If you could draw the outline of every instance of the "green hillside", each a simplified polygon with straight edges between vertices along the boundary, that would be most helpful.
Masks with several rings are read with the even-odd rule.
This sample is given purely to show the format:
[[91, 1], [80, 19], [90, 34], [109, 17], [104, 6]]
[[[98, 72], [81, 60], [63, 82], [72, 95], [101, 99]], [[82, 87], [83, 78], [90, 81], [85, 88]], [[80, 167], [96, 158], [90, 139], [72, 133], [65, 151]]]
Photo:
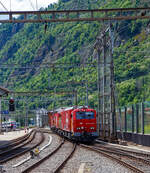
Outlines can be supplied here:
[[[97, 67], [89, 65], [94, 62], [96, 66], [96, 60], [94, 50], [94, 42], [102, 29], [104, 24], [99, 22], [72, 22], [68, 23], [52, 23], [48, 24], [47, 32], [44, 31], [45, 24], [0, 24], [0, 64], [3, 65], [0, 69], [0, 85], [4, 86], [15, 91], [72, 91], [76, 89], [78, 93], [78, 105], [85, 104], [86, 90], [86, 81], [88, 81], [89, 99], [90, 106], [97, 108]], [[139, 102], [146, 100], [150, 100], [149, 88], [150, 80], [150, 66], [149, 51], [150, 29], [149, 20], [142, 21], [138, 20], [136, 21], [122, 21], [116, 24], [116, 38], [114, 51], [115, 73], [116, 91], [118, 98], [118, 104], [122, 105]], [[142, 4], [137, 0], [111, 0], [60, 0], [58, 4], [51, 4], [46, 10], [75, 9], [115, 8], [118, 8], [148, 6], [148, 2], [144, 1]], [[61, 105], [71, 105], [72, 101], [68, 100], [73, 96], [69, 94], [64, 94], [62, 95], [53, 95], [47, 96], [47, 99], [52, 100], [56, 98], [55, 106], [59, 107]], [[29, 103], [29, 108], [31, 109], [43, 106], [39, 100], [40, 97], [33, 97]], [[54, 101], [44, 103], [51, 109], [54, 105]], [[57, 65], [51, 66], [46, 66], [46, 64], [57, 63]], [[58, 101], [62, 98], [65, 100]]]

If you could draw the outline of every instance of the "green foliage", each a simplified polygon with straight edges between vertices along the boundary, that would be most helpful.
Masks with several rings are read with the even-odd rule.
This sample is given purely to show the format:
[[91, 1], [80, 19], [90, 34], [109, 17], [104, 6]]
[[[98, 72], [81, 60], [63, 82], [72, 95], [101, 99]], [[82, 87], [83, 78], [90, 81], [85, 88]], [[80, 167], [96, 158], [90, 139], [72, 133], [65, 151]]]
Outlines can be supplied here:
[[[44, 24], [0, 24], [0, 63], [12, 64], [12, 67], [7, 69], [0, 69], [0, 83], [12, 90], [21, 91], [28, 91], [32, 90], [39, 91], [53, 91], [57, 87], [57, 91], [66, 90], [72, 90], [76, 89], [78, 92], [78, 104], [85, 104], [86, 89], [84, 81], [88, 80], [89, 92], [89, 104], [93, 107], [97, 108], [97, 67], [77, 65], [73, 68], [73, 63], [80, 64], [84, 62], [97, 62], [94, 58], [93, 47], [95, 41], [100, 31], [104, 28], [103, 23], [95, 22], [73, 22], [68, 23], [49, 23], [46, 33], [44, 30]], [[118, 43], [115, 44], [114, 54], [115, 74], [115, 80], [117, 85], [119, 105], [124, 105], [130, 103], [136, 103], [144, 99], [150, 99], [149, 93], [150, 75], [149, 76], [150, 62], [149, 58], [150, 36], [147, 30], [149, 20], [142, 21], [138, 20], [136, 21], [121, 21], [116, 26]], [[46, 10], [76, 9], [114, 8], [139, 7], [142, 5], [139, 0], [111, 0], [59, 0], [59, 4], [51, 4]], [[33, 99], [33, 102], [28, 104], [30, 108], [40, 107], [40, 101], [37, 99]], [[71, 101], [66, 99], [61, 102], [57, 101], [56, 107], [63, 105], [72, 105]], [[51, 66], [48, 68], [42, 68], [43, 65], [52, 62], [62, 63], [62, 65]], [[50, 102], [45, 105], [52, 109], [54, 104], [53, 102]], [[68, 94], [62, 95], [56, 96], [57, 98], [64, 97], [73, 97]], [[13, 67], [13, 64], [19, 64], [22, 69]], [[54, 96], [53, 95], [48, 97], [53, 100]], [[77, 83], [72, 84], [71, 81], [76, 81]], [[65, 64], [66, 63], [70, 64], [69, 67]], [[148, 3], [144, 3], [145, 7]], [[25, 68], [29, 66], [33, 68]], [[144, 85], [142, 80], [144, 77]], [[136, 81], [140, 80], [140, 84]], [[13, 86], [9, 84], [13, 82]]]
[[121, 82], [121, 83], [117, 85], [117, 89], [119, 90], [119, 102], [121, 106], [126, 105], [127, 105], [133, 101], [136, 101], [137, 96], [137, 92], [136, 81], [133, 79], [129, 79], [131, 80], [127, 80], [123, 82]]

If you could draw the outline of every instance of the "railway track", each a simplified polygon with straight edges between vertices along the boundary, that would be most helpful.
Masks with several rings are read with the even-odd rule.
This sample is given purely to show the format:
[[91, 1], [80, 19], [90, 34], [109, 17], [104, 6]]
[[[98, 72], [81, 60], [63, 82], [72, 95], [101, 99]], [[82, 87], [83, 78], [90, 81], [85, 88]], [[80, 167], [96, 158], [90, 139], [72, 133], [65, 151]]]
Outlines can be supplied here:
[[149, 159], [150, 159], [150, 151], [148, 154], [146, 151], [138, 150], [131, 148], [133, 149], [125, 147], [118, 145], [117, 146], [115, 145], [109, 144], [108, 142], [108, 144], [102, 141], [98, 141], [98, 139], [95, 144], [95, 146], [102, 147], [107, 149], [111, 148], [110, 149], [114, 151], [118, 151], [127, 152], [133, 155], [143, 157]]
[[53, 132], [52, 131], [48, 129], [40, 128], [40, 131], [44, 133], [52, 134]]
[[[107, 147], [103, 145], [93, 146], [89, 146], [82, 144], [80, 144], [80, 146], [94, 151], [103, 155], [105, 155], [104, 156], [116, 161], [125, 167], [126, 167], [132, 171], [138, 173], [148, 173], [150, 169], [150, 160], [145, 159], [144, 157], [149, 157], [149, 154], [136, 152], [134, 150], [133, 152], [127, 151], [124, 149], [119, 149], [112, 147]], [[138, 158], [137, 156], [138, 154]]]
[[[19, 145], [15, 146], [11, 148], [8, 148], [8, 150], [6, 150], [0, 153], [0, 164], [4, 163], [14, 158], [18, 157], [27, 152], [31, 150], [39, 145], [44, 141], [44, 137], [43, 133], [35, 130], [25, 141], [24, 137], [22, 143], [20, 138], [19, 141], [16, 142], [19, 142]], [[35, 144], [34, 142], [35, 136], [38, 134], [36, 133], [40, 133], [40, 138], [38, 142], [38, 143]]]
[[20, 144], [28, 139], [34, 131], [32, 130], [31, 132], [25, 135], [13, 140], [9, 141], [9, 144], [5, 144], [0, 146], [0, 154], [5, 150], [7, 150], [11, 148]]
[[140, 151], [135, 149], [136, 150], [125, 148], [124, 148], [117, 146], [119, 147], [108, 145], [104, 145], [99, 143], [97, 144], [96, 144], [93, 146], [101, 148], [108, 151], [109, 153], [109, 151], [124, 155], [127, 155], [132, 157], [136, 159], [134, 160], [141, 160], [141, 162], [145, 163], [150, 164], [150, 153], [148, 153], [144, 151]]
[[[66, 141], [63, 139], [59, 145], [51, 152], [48, 154], [43, 158], [38, 161], [29, 167], [27, 168], [23, 171], [21, 172], [24, 173], [33, 172], [40, 169], [41, 164], [43, 164], [47, 161], [49, 160], [47, 159], [53, 158], [55, 161], [55, 157], [58, 157], [65, 155], [65, 158], [63, 159], [61, 159], [61, 163], [57, 164], [59, 165], [54, 165], [54, 168], [51, 168], [49, 165], [49, 168], [45, 167], [49, 170], [44, 170], [44, 172], [50, 172], [57, 173], [61, 170], [59, 169], [62, 169], [68, 160], [70, 159], [74, 152], [76, 148], [76, 144], [72, 144], [73, 146], [69, 153], [68, 152], [66, 156], [63, 152], [63, 154], [59, 154], [58, 153], [58, 152], [62, 151], [63, 146], [65, 145]], [[60, 156], [58, 156], [56, 155], [58, 154], [58, 155]]]

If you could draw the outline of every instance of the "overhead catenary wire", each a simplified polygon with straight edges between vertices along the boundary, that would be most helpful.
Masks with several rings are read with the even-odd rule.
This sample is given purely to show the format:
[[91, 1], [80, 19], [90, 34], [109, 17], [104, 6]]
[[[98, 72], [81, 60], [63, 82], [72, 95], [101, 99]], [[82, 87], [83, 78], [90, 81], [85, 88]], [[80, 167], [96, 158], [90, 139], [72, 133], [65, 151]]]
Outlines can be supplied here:
[[[42, 66], [38, 67], [37, 66], [31, 67], [30, 66], [26, 67], [18, 67], [17, 68], [21, 69], [19, 68], [26, 68], [24, 69], [33, 68], [49, 68], [49, 66], [52, 67], [50, 66], [54, 64], [50, 64], [46, 65], [46, 63], [44, 67], [42, 63]], [[61, 68], [61, 67], [55, 67], [58, 65], [63, 65], [63, 64], [56, 64], [55, 63], [54, 68]], [[127, 51], [123, 51], [125, 52], [129, 52], [128, 49]], [[64, 63], [64, 65], [66, 65], [68, 64], [66, 63]], [[129, 24], [125, 26], [126, 28]], [[138, 52], [136, 51], [131, 51], [134, 52]], [[78, 63], [75, 65], [78, 66]], [[1, 67], [4, 68], [8, 68], [6, 67]], [[121, 33], [123, 31], [122, 29]], [[70, 66], [70, 67], [74, 68], [71, 66]], [[70, 65], [72, 64], [71, 62]], [[81, 65], [80, 63], [79, 66]], [[13, 67], [9, 67], [12, 68], [13, 68]], [[62, 69], [63, 68], [65, 67], [62, 67]], [[12, 64], [10, 65], [12, 66]], [[124, 27], [123, 26], [123, 28], [124, 28]], [[8, 65], [8, 64], [7, 63], [7, 65]], [[16, 68], [16, 67], [15, 67], [15, 68]]]
[[36, 62], [32, 62], [34, 63], [26, 64], [22, 64], [10, 63], [12, 64], [4, 63], [2, 64], [1, 62], [0, 67], [7, 67], [5, 68], [10, 67], [14, 66], [12, 67], [17, 68], [28, 68], [33, 67], [31, 68], [36, 67], [34, 68], [39, 67], [40, 64], [41, 66], [42, 67], [54, 67], [54, 68], [60, 65], [61, 67], [62, 65], [69, 66], [67, 65], [76, 66], [82, 66], [83, 68], [83, 65], [96, 65], [96, 62], [92, 62], [78, 63], [80, 62], [70, 63], [72, 62], [68, 63], [67, 62], [65, 63], [56, 63], [58, 62], [54, 63], [46, 63]]
[[10, 1], [10, 12], [11, 10], [11, 0]]
[[0, 0], [1, 7], [2, 6], [8, 13], [8, 10]]
[[29, 2], [34, 11], [35, 11], [35, 9], [33, 3], [32, 4], [31, 0], [29, 0]]
[[36, 0], [36, 9], [38, 12], [38, 1]]

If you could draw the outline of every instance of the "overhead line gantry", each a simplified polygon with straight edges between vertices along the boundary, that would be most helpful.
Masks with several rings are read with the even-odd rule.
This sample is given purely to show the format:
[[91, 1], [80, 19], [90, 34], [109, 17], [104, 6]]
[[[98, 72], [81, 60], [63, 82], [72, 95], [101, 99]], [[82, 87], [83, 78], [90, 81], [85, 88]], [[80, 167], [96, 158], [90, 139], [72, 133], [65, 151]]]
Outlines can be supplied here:
[[[99, 134], [102, 139], [106, 139], [111, 141], [116, 139], [116, 127], [115, 112], [114, 77], [113, 53], [113, 41], [112, 37], [113, 33], [111, 26], [111, 22], [109, 28], [102, 32], [101, 38], [97, 38], [97, 42], [96, 47], [98, 56], [97, 60], [98, 64], [98, 97], [99, 101], [98, 112], [98, 128]], [[127, 20], [146, 19], [150, 19], [150, 7], [145, 8], [123, 8], [105, 9], [83, 10], [70, 10], [48, 11], [14, 11], [0, 12], [0, 16], [7, 16], [7, 20], [6, 17], [0, 20], [0, 23], [45, 23], [50, 22], [68, 22], [89, 21], [116, 21]], [[38, 95], [44, 93], [38, 92], [34, 92], [36, 93], [30, 92], [22, 92], [18, 93], [12, 93], [10, 94], [23, 95]], [[73, 91], [75, 98], [76, 106], [77, 104], [77, 91]], [[52, 94], [56, 95], [56, 89], [55, 92], [48, 94]], [[101, 69], [103, 70], [103, 74], [101, 76]], [[109, 75], [107, 75], [107, 70], [108, 68]], [[16, 16], [21, 16], [17, 19]], [[52, 63], [49, 65], [53, 67]], [[65, 93], [63, 90], [61, 94]], [[107, 44], [107, 39], [108, 41], [109, 44]], [[71, 92], [66, 92], [69, 93]]]
[[[150, 19], [150, 8], [148, 7], [146, 8], [123, 8], [103, 9], [83, 10], [69, 10], [49, 11], [12, 11], [0, 12], [0, 16], [7, 16], [2, 20], [1, 18], [0, 23], [31, 23], [50, 22], [67, 22], [86, 21], [97, 21], [116, 20], [127, 20], [146, 19]], [[20, 18], [16, 18], [15, 16], [18, 15], [23, 17]], [[5, 18], [8, 17], [8, 19]]]

